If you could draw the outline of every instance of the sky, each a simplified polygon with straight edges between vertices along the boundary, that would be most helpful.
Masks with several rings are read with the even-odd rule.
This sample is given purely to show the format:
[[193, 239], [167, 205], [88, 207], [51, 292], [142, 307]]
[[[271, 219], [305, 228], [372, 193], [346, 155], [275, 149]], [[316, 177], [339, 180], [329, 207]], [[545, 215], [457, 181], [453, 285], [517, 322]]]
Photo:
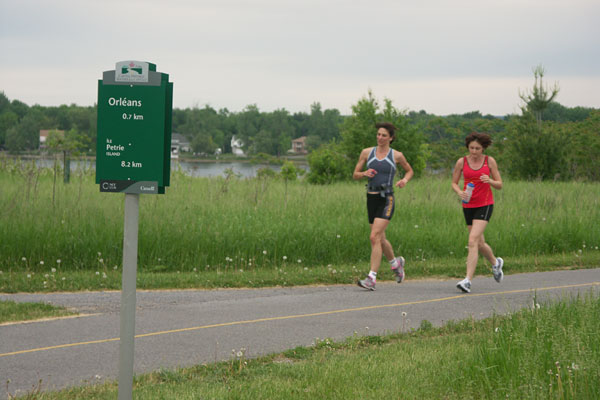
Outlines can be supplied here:
[[479, 111], [484, 114], [503, 115], [520, 112], [520, 93], [526, 94], [533, 86], [533, 69], [539, 64], [545, 68], [544, 83], [550, 88], [556, 84], [561, 88], [556, 101], [564, 105], [600, 108], [600, 0], [325, 0], [166, 0], [0, 0], [0, 89], [10, 100], [17, 99], [30, 105], [55, 106], [63, 104], [92, 105], [97, 102], [97, 83], [103, 71], [114, 70], [116, 62], [131, 60], [152, 62], [174, 82], [174, 108], [209, 107], [237, 112], [254, 103], [262, 111], [310, 112], [311, 104], [320, 102], [322, 109], [337, 109], [346, 116], [353, 105], [370, 92], [381, 102], [387, 97], [397, 109], [445, 115]]

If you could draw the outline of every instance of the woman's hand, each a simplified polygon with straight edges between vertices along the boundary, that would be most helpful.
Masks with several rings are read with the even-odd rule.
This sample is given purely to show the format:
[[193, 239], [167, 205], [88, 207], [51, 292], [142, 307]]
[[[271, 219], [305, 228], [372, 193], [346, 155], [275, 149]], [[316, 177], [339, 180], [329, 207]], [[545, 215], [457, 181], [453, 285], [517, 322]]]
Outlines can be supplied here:
[[368, 169], [368, 170], [364, 172], [364, 176], [368, 177], [369, 178], [373, 178], [377, 173], [377, 171], [373, 169]]
[[489, 183], [488, 184], [492, 182], [492, 179], [488, 176], [490, 175], [483, 174], [480, 176], [480, 180], [485, 183]]
[[395, 186], [399, 188], [401, 188], [405, 187], [408, 181], [404, 178], [402, 179], [401, 179], [397, 182]]

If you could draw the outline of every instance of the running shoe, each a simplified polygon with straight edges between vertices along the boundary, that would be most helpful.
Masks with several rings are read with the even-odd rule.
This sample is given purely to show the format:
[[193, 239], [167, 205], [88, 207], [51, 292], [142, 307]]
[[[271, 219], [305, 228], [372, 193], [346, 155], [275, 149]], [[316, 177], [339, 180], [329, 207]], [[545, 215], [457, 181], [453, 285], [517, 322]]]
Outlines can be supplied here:
[[466, 277], [465, 279], [461, 281], [457, 284], [457, 288], [466, 293], [470, 293], [471, 289], [471, 283]]
[[367, 276], [365, 279], [361, 280], [358, 281], [358, 286], [359, 286], [368, 290], [374, 291], [375, 289], [375, 283], [370, 276]]
[[497, 258], [497, 265], [493, 266], [492, 269], [494, 278], [498, 283], [502, 282], [503, 278], [503, 274], [504, 275], [502, 270], [504, 262], [502, 258], [498, 257]]
[[401, 256], [397, 257], [396, 258], [396, 259], [398, 266], [397, 268], [392, 268], [392, 270], [396, 278], [397, 283], [402, 283], [405, 277], [404, 267], [405, 263], [405, 259]]

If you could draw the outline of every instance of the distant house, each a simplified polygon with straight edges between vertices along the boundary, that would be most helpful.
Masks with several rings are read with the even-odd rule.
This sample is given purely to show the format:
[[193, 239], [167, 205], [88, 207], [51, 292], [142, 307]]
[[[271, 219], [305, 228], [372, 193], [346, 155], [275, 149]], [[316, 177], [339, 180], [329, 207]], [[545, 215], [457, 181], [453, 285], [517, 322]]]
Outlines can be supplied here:
[[297, 154], [307, 154], [308, 152], [306, 148], [306, 136], [302, 136], [300, 137], [292, 140], [292, 148], [290, 152]]
[[188, 139], [184, 135], [177, 133], [172, 133], [171, 146], [171, 158], [178, 158], [180, 152], [191, 152], [191, 145]]
[[52, 130], [40, 130], [39, 135], [39, 149], [42, 150], [47, 148], [47, 142], [50, 132], [55, 132], [64, 133], [64, 131], [62, 130], [58, 130], [54, 129]]
[[232, 153], [235, 155], [241, 156], [245, 156], [245, 154], [242, 148], [243, 147], [243, 143], [240, 139], [236, 139], [235, 135], [233, 135], [231, 141], [231, 145]]

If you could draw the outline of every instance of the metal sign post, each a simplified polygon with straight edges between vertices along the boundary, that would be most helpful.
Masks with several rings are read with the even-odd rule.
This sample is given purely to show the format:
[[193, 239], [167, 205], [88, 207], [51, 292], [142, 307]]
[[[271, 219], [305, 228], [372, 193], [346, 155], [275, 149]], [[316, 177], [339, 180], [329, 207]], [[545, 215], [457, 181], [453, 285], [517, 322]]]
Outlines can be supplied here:
[[137, 253], [138, 247], [139, 194], [125, 194], [124, 227], [123, 256], [122, 289], [120, 316], [119, 372], [118, 381], [118, 400], [124, 400], [131, 399], [132, 395], [134, 351], [136, 294]]
[[139, 194], [163, 194], [170, 181], [170, 155], [173, 83], [169, 82], [167, 74], [157, 72], [154, 64], [136, 61], [117, 62], [115, 71], [105, 71], [98, 83], [98, 118], [96, 164], [96, 183], [100, 185], [100, 192], [125, 192], [122, 287], [120, 318], [120, 330], [118, 400], [132, 400], [134, 358], [137, 258], [138, 252]]

